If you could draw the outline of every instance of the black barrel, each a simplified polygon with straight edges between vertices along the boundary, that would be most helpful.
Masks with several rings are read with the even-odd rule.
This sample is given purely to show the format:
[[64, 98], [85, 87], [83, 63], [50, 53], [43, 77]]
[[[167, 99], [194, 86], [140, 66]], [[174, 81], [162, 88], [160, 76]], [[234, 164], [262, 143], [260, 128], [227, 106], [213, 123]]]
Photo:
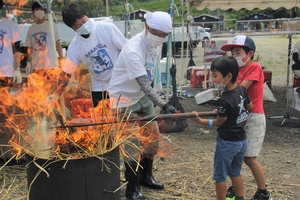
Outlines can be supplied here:
[[[50, 177], [47, 177], [46, 173], [40, 170], [32, 161], [33, 157], [26, 155], [26, 161], [28, 164], [28, 168], [26, 169], [29, 192], [29, 200], [64, 200], [68, 199], [77, 200], [121, 200], [121, 191], [116, 189], [120, 187], [120, 171], [118, 166], [120, 162], [119, 155], [119, 146], [112, 151], [100, 156], [104, 158], [103, 161], [95, 157], [65, 161], [66, 160], [60, 160], [58, 161], [39, 159], [35, 161], [37, 163], [45, 169], [49, 173]], [[106, 168], [107, 166], [110, 170], [110, 173]]]

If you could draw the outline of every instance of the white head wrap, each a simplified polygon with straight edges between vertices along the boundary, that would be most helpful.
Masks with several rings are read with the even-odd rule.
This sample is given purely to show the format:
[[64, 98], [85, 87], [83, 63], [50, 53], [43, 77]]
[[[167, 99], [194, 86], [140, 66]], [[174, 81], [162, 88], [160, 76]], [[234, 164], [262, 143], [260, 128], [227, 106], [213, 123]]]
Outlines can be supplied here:
[[166, 12], [157, 11], [155, 12], [149, 12], [145, 13], [144, 17], [146, 20], [146, 22], [150, 28], [156, 29], [166, 33], [168, 33], [172, 31], [172, 20], [170, 14]]

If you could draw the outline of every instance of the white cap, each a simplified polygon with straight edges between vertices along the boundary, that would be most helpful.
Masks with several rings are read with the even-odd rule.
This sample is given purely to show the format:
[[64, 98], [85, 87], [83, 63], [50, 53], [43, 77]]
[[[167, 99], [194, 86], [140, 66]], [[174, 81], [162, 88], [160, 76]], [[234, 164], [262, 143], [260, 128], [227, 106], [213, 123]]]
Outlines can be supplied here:
[[160, 11], [155, 11], [157, 12], [149, 12], [145, 13], [144, 17], [146, 20], [147, 25], [151, 28], [159, 30], [166, 33], [170, 33], [172, 30], [172, 19], [169, 13]]

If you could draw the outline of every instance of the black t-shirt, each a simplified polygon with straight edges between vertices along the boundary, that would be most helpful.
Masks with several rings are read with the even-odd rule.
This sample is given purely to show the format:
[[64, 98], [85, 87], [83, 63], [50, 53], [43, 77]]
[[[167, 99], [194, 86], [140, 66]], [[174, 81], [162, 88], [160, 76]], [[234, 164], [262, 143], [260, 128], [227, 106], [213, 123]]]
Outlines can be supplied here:
[[246, 135], [244, 127], [248, 118], [248, 111], [247, 106], [250, 102], [250, 98], [245, 88], [241, 85], [237, 85], [235, 89], [223, 92], [221, 97], [217, 102], [217, 112], [218, 116], [223, 117], [227, 117], [227, 119], [222, 126], [217, 129], [219, 135], [222, 139], [230, 141], [240, 141], [246, 139]]

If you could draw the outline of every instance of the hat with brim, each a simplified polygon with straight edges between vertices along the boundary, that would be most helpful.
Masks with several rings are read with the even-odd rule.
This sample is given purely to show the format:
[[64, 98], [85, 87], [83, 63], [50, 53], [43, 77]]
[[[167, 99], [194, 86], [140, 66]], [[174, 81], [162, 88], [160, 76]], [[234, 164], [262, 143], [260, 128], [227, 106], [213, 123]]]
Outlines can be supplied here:
[[232, 43], [230, 44], [223, 45], [221, 48], [221, 50], [226, 51], [230, 51], [233, 49], [231, 48], [238, 47], [247, 47], [255, 52], [256, 48], [256, 47], [253, 40], [249, 37], [244, 35], [239, 35], [234, 37]]

